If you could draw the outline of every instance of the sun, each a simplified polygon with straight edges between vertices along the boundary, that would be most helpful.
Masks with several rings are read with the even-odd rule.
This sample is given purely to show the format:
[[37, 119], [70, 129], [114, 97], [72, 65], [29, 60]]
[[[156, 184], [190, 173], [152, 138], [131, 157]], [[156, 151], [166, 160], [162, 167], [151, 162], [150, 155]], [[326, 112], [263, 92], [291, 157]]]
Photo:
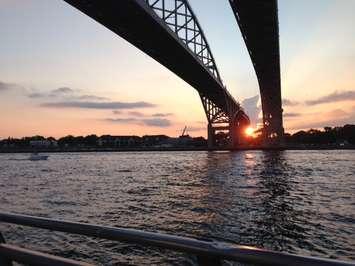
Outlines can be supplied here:
[[254, 134], [254, 129], [252, 127], [248, 127], [245, 129], [245, 133], [248, 137], [252, 137]]

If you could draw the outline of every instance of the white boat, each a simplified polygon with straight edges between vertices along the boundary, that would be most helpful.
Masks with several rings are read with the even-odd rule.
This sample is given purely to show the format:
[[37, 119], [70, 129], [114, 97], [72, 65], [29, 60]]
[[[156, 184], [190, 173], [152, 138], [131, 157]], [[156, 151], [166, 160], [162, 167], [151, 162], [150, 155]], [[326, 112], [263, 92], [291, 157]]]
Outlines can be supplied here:
[[29, 160], [33, 161], [46, 160], [47, 160], [49, 156], [47, 155], [41, 155], [37, 153], [32, 153], [29, 158]]

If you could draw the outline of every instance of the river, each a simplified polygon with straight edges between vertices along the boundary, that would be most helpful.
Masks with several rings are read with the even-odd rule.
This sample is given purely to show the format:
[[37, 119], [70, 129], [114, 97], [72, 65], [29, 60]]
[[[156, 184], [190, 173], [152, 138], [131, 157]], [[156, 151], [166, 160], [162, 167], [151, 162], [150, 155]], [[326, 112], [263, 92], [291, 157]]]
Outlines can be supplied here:
[[[47, 161], [28, 161], [28, 154], [0, 154], [0, 211], [13, 212], [81, 222], [97, 223], [102, 225], [126, 227], [193, 237], [213, 239], [230, 243], [245, 244], [278, 251], [346, 260], [355, 260], [355, 151], [298, 151], [178, 152], [72, 153], [51, 153]], [[194, 258], [187, 255], [154, 248], [145, 248], [134, 245], [11, 225], [0, 224], [0, 229], [8, 242], [41, 251], [103, 265], [194, 265]]]

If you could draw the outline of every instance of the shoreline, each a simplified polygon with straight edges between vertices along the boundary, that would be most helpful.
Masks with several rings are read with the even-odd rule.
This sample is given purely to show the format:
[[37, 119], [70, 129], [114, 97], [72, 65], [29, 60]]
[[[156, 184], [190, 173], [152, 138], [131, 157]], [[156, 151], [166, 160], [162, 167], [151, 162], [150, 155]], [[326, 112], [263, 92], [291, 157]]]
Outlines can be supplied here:
[[257, 150], [264, 151], [273, 151], [296, 150], [355, 150], [355, 146], [338, 147], [330, 146], [313, 146], [301, 147], [293, 146], [271, 147], [259, 147], [242, 147], [231, 149], [210, 149], [206, 147], [198, 147], [194, 148], [190, 147], [160, 148], [155, 147], [153, 148], [103, 148], [99, 149], [97, 148], [78, 148], [56, 149], [48, 149], [44, 148], [40, 149], [1, 149], [0, 154], [11, 153], [32, 153], [36, 152], [41, 153], [64, 153], [95, 152], [165, 152], [188, 151], [232, 151], [230, 152], [237, 151]]

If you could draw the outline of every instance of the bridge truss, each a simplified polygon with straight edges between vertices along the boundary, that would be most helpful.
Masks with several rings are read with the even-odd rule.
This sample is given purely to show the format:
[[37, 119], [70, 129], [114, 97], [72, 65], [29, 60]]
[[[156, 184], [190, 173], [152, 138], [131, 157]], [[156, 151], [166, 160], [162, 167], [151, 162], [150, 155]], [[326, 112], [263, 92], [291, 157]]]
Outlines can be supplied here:
[[204, 33], [190, 5], [187, 0], [97, 0], [64, 0], [114, 32], [156, 60], [176, 74], [197, 90], [201, 98], [208, 122], [208, 131], [209, 147], [216, 146], [216, 135], [218, 131], [227, 132], [228, 144], [234, 147], [239, 143], [239, 138], [242, 128], [249, 124], [249, 119], [239, 104], [231, 95], [224, 86], [210, 48]]
[[[209, 70], [216, 80], [223, 84], [221, 77], [210, 48], [204, 33], [188, 1], [186, 0], [146, 0], [147, 3], [154, 11], [165, 23], [193, 53], [202, 64]], [[220, 107], [211, 100], [208, 95], [200, 92], [200, 96], [206, 115], [208, 122], [208, 134], [209, 146], [212, 147], [217, 145], [222, 146], [229, 145], [233, 146], [237, 145], [240, 140], [238, 137], [238, 128], [249, 124], [249, 119], [238, 104], [223, 86], [225, 102], [226, 106]], [[227, 139], [218, 140], [215, 135], [220, 132], [227, 133]]]
[[211, 51], [203, 31], [187, 0], [146, 0], [146, 2], [165, 23], [179, 38], [194, 54], [203, 64], [208, 69], [209, 69], [216, 79], [221, 80], [221, 78]]

